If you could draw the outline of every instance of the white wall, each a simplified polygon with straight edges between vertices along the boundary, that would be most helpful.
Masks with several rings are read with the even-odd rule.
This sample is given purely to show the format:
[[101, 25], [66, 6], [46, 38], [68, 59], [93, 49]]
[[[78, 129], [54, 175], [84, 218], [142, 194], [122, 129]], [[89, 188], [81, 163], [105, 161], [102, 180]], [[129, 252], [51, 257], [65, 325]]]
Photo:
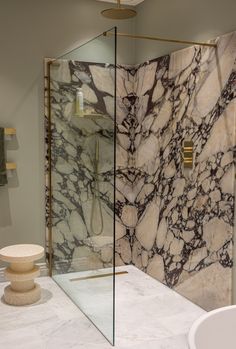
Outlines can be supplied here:
[[[43, 58], [57, 56], [67, 51], [73, 47], [86, 41], [117, 24], [113, 21], [104, 19], [100, 16], [100, 11], [108, 6], [109, 4], [88, 0], [0, 0], [0, 126], [7, 127], [14, 127], [18, 130], [16, 139], [9, 143], [7, 154], [8, 161], [13, 161], [17, 163], [17, 172], [9, 182], [8, 187], [0, 187], [0, 248], [8, 244], [21, 243], [37, 243], [44, 244], [45, 234], [44, 189], [44, 111], [43, 90], [44, 86], [43, 71]], [[119, 63], [132, 63], [134, 59], [134, 45], [126, 41], [119, 45]], [[132, 32], [134, 28], [134, 21], [130, 20], [118, 23], [120, 30]], [[100, 60], [100, 53], [97, 49], [93, 56]]]
[[[150, 0], [146, 0], [138, 6], [138, 14], [136, 22], [136, 33], [140, 34], [157, 36], [167, 38], [205, 41], [235, 30], [236, 26], [235, 16], [236, 10], [236, 0]], [[136, 62], [138, 63], [158, 57], [180, 49], [187, 46], [176, 44], [172, 44], [168, 43], [138, 40], [136, 48]]]

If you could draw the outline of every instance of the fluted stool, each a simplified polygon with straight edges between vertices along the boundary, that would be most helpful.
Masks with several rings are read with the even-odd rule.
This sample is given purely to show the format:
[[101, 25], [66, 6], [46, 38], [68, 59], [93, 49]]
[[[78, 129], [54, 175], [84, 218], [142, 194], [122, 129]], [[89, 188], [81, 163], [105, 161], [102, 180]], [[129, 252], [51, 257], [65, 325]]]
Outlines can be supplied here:
[[40, 299], [41, 295], [41, 290], [40, 285], [34, 282], [34, 279], [40, 275], [40, 270], [38, 266], [34, 265], [34, 261], [38, 260], [44, 256], [44, 248], [38, 245], [26, 244], [21, 244], [17, 245], [14, 245], [3, 248], [0, 251], [0, 259], [11, 264], [5, 270], [5, 278], [12, 283], [4, 288], [4, 298], [6, 303], [12, 305], [25, 305], [32, 304], [36, 302]]

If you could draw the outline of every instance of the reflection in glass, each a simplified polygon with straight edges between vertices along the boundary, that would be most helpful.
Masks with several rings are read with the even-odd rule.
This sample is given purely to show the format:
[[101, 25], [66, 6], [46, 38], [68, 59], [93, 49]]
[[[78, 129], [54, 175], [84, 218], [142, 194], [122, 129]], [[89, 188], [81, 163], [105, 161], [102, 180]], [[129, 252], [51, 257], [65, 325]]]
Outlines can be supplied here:
[[115, 34], [108, 38], [101, 35], [88, 43], [57, 59], [50, 64], [51, 149], [52, 202], [51, 206], [52, 218], [53, 278], [107, 338], [114, 345], [114, 219], [115, 133], [115, 83], [116, 77]]

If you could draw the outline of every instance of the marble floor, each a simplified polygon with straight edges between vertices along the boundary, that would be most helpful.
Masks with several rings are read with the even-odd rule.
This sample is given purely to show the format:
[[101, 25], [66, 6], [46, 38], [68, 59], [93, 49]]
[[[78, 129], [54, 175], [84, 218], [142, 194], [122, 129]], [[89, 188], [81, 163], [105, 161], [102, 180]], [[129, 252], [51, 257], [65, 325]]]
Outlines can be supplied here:
[[[116, 278], [116, 349], [167, 349], [188, 349], [186, 335], [191, 325], [204, 311], [181, 296], [132, 266], [118, 268], [129, 272]], [[32, 306], [18, 307], [9, 306], [0, 301], [0, 348], [9, 349], [61, 349], [77, 348], [82, 349], [111, 349], [112, 347], [98, 330], [92, 324], [51, 278], [47, 277], [38, 278], [43, 290], [41, 301]], [[5, 283], [0, 283], [0, 293], [2, 294]]]
[[[109, 341], [109, 342], [113, 344], [114, 306], [113, 302], [114, 298], [113, 275], [113, 268], [105, 268], [89, 271], [75, 272], [64, 274], [54, 275], [53, 278], [56, 282], [82, 311], [95, 325]], [[119, 272], [125, 272], [125, 268], [116, 267], [116, 279], [120, 284], [124, 279], [123, 274], [119, 274]], [[132, 271], [133, 271], [137, 268], [134, 268], [129, 271], [130, 275], [133, 275]]]

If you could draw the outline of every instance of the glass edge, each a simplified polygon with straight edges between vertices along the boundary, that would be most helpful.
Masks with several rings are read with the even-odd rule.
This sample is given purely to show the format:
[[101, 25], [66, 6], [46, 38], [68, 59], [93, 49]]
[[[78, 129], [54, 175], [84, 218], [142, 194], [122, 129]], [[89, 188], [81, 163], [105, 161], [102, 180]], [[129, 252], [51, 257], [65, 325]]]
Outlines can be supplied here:
[[117, 28], [116, 26], [113, 28], [115, 32], [114, 44], [115, 52], [114, 66], [115, 65], [114, 86], [114, 217], [113, 222], [114, 226], [113, 235], [114, 233], [113, 245], [114, 243], [113, 250], [113, 341], [112, 345], [115, 346], [116, 322], [116, 291], [115, 284], [116, 280], [115, 271], [116, 266], [115, 262], [115, 258], [116, 236], [116, 218], [116, 214], [115, 210], [116, 202], [116, 153], [117, 143], [116, 138], [117, 140], [116, 133], [116, 125], [117, 99]]
[[[97, 39], [102, 36], [103, 36], [104, 33], [114, 31], [115, 33], [115, 38], [117, 35], [117, 27], [113, 27], [109, 29], [104, 31], [101, 33], [95, 36], [87, 41], [76, 47], [60, 55], [55, 57], [55, 59], [63, 59], [63, 57], [70, 54], [86, 45]], [[116, 42], [116, 39], [115, 40]], [[115, 60], [116, 62], [116, 59]]]
[[81, 309], [76, 303], [73, 299], [73, 297], [70, 297], [64, 289], [57, 282], [54, 277], [59, 274], [53, 270], [51, 278], [64, 292], [89, 320], [107, 340], [112, 346], [115, 346], [115, 317], [116, 313], [115, 300], [115, 279], [116, 281], [115, 270], [116, 266], [115, 261], [115, 250], [116, 244], [115, 235], [116, 231], [115, 226], [115, 215], [116, 193], [116, 149], [117, 145], [116, 136], [116, 114], [117, 84], [117, 27], [115, 26], [103, 32], [80, 45], [56, 57], [55, 59], [63, 59], [63, 57], [90, 43], [94, 40], [99, 39], [97, 38], [102, 37], [104, 32], [109, 32], [114, 31], [114, 66], [115, 70], [114, 79], [114, 203], [113, 226], [113, 278], [112, 276], [113, 282], [113, 297], [112, 301], [113, 307], [112, 305], [113, 311], [113, 332], [111, 338], [108, 337], [85, 312], [81, 310]]

